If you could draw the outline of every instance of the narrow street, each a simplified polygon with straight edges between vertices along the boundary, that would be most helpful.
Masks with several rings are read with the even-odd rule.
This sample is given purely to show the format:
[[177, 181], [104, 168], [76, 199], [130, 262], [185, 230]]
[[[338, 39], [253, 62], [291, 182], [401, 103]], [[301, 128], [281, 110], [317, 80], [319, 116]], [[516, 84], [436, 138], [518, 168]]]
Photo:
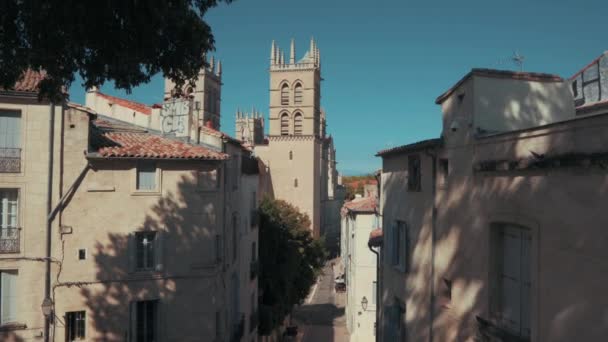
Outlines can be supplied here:
[[349, 342], [349, 337], [346, 326], [345, 317], [345, 294], [334, 292], [334, 281], [335, 276], [330, 261], [324, 266], [323, 273], [318, 282], [312, 290], [311, 294], [304, 304], [295, 310], [293, 317], [299, 327], [298, 342]]

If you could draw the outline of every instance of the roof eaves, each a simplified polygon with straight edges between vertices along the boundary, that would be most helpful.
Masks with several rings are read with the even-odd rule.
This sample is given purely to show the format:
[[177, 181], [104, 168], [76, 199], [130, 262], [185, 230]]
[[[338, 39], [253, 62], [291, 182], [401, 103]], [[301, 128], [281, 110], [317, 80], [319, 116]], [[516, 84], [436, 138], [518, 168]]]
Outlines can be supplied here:
[[404, 153], [418, 151], [425, 149], [439, 147], [442, 145], [442, 138], [435, 138], [431, 139], [424, 140], [410, 144], [404, 145], [399, 146], [383, 150], [377, 152], [375, 156], [379, 156], [382, 157], [393, 154]]

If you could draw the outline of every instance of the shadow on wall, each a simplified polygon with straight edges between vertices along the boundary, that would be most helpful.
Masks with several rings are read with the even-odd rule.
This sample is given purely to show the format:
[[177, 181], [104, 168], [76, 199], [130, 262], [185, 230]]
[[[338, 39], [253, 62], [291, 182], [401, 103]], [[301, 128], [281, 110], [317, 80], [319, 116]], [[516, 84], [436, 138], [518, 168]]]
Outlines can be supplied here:
[[0, 341], [7, 342], [24, 342], [25, 340], [21, 337], [14, 333], [14, 332], [9, 331], [7, 332], [0, 332]]
[[[59, 283], [55, 285], [54, 292], [60, 302], [76, 295], [70, 288], [77, 289], [88, 307], [87, 316], [88, 326], [94, 328], [95, 332], [87, 332], [87, 338], [103, 341], [126, 341], [135, 328], [132, 324], [136, 311], [131, 302], [144, 300], [157, 301], [159, 328], [158, 333], [170, 340], [197, 340], [202, 332], [215, 333], [215, 309], [221, 307], [222, 300], [214, 296], [222, 293], [218, 280], [221, 270], [216, 262], [214, 246], [215, 236], [214, 226], [221, 226], [220, 190], [210, 195], [197, 192], [196, 173], [182, 176], [176, 190], [160, 197], [152, 206], [145, 209], [147, 213], [140, 225], [133, 227], [133, 231], [155, 232], [154, 257], [149, 259], [150, 270], [138, 270], [139, 256], [133, 252], [136, 239], [129, 233], [109, 233], [104, 242], [97, 242], [93, 251], [96, 273], [94, 282], [73, 282], [59, 275]], [[111, 227], [104, 226], [108, 221], [91, 223], [91, 228], [111, 230]], [[120, 198], [120, 203], [131, 200], [145, 201], [141, 197], [134, 199], [127, 193], [121, 193], [128, 199]], [[78, 207], [85, 212], [93, 212], [98, 209]], [[64, 329], [61, 324], [55, 329]], [[57, 331], [56, 336], [62, 336]]]
[[[421, 222], [408, 222], [410, 243], [408, 281], [389, 279], [382, 284], [382, 304], [390, 305], [395, 295], [405, 298], [407, 330], [413, 340], [428, 340], [431, 309], [434, 314], [434, 339], [441, 341], [459, 341], [478, 335], [477, 315], [487, 318], [492, 290], [489, 283], [491, 266], [490, 226], [494, 213], [501, 213], [503, 217], [525, 217], [538, 223], [543, 238], [535, 243], [537, 256], [543, 255], [539, 265], [541, 279], [532, 290], [532, 305], [542, 310], [542, 326], [532, 326], [533, 334], [541, 333], [542, 340], [570, 341], [581, 337], [581, 328], [585, 332], [584, 339], [595, 340], [608, 334], [608, 322], [598, 317], [608, 317], [608, 305], [600, 285], [607, 280], [598, 272], [606, 267], [602, 254], [604, 250], [599, 241], [607, 241], [606, 232], [599, 228], [608, 226], [608, 217], [602, 207], [608, 194], [608, 177], [605, 169], [597, 165], [585, 166], [585, 162], [541, 162], [555, 155], [608, 153], [607, 119], [599, 117], [567, 125], [579, 125], [574, 129], [562, 130], [566, 126], [550, 128], [551, 132], [538, 130], [532, 134], [513, 133], [479, 140], [477, 146], [450, 150], [450, 132], [446, 140], [451, 175], [444, 188], [437, 190], [437, 225], [435, 231], [435, 278], [430, 282], [430, 267], [433, 238], [431, 229], [433, 202], [421, 200], [423, 194], [406, 192], [405, 156], [397, 157], [404, 160], [403, 166], [384, 162], [384, 173], [397, 172], [387, 179], [382, 190], [385, 196], [385, 217], [388, 203], [400, 208], [390, 214], [403, 219], [422, 217]], [[478, 161], [497, 159], [532, 163], [530, 168], [484, 172], [472, 171]], [[431, 192], [431, 163], [422, 164], [422, 193]], [[551, 101], [530, 89], [532, 99]], [[431, 308], [431, 286], [436, 296]], [[388, 292], [387, 287], [395, 288], [397, 293]], [[405, 207], [404, 193], [410, 196]], [[579, 285], [571, 281], [573, 277], [579, 280]], [[424, 152], [420, 152], [421, 158], [427, 158]]]

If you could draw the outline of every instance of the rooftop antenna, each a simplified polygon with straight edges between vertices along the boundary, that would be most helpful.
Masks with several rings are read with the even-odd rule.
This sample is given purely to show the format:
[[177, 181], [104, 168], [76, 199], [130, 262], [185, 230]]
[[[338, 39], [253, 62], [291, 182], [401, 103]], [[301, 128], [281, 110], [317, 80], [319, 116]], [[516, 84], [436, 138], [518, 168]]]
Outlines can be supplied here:
[[511, 57], [511, 61], [518, 67], [520, 72], [524, 71], [523, 70], [523, 66], [525, 58], [526, 57], [520, 54], [519, 54], [517, 50], [516, 49], [513, 53], [513, 56]]

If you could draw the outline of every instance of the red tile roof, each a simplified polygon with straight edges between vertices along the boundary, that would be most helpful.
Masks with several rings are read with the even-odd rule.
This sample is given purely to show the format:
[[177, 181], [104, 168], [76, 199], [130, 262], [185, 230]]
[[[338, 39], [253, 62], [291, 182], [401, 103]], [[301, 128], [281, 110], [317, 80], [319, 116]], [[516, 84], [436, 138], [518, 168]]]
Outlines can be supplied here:
[[377, 201], [376, 197], [365, 197], [361, 198], [355, 198], [354, 200], [347, 202], [343, 205], [343, 209], [348, 212], [363, 213], [372, 213], [377, 211]]
[[39, 85], [42, 80], [46, 77], [46, 71], [36, 71], [27, 69], [29, 70], [24, 72], [22, 76], [15, 84], [11, 89], [4, 89], [9, 91], [26, 92], [30, 92], [37, 93], [39, 90]]
[[129, 108], [141, 113], [148, 115], [152, 114], [152, 106], [150, 106], [137, 102], [109, 95], [99, 92], [95, 94], [108, 100], [112, 103], [124, 107]]
[[370, 232], [369, 240], [368, 241], [368, 245], [372, 247], [378, 247], [382, 245], [383, 237], [383, 230], [380, 228], [376, 228]]
[[424, 140], [411, 144], [394, 147], [387, 149], [382, 150], [376, 153], [376, 156], [380, 156], [383, 157], [390, 154], [419, 151], [423, 149], [436, 147], [441, 145], [442, 140], [439, 138]]
[[226, 139], [231, 142], [235, 143], [242, 146], [242, 142], [240, 140], [236, 139], [225, 133], [210, 127], [206, 126], [202, 126], [201, 129], [201, 133]]
[[490, 69], [474, 68], [468, 73], [453, 86], [445, 92], [436, 98], [435, 104], [440, 104], [456, 90], [460, 85], [473, 76], [480, 76], [492, 78], [502, 78], [520, 80], [542, 82], [559, 82], [564, 80], [560, 76], [551, 74], [528, 72], [522, 72]]
[[179, 140], [171, 139], [150, 133], [146, 130], [127, 123], [118, 122], [114, 120], [102, 118], [98, 118], [93, 123], [91, 144], [99, 156], [106, 158], [126, 158], [159, 159], [204, 160], [224, 160], [230, 158], [226, 154], [215, 151], [202, 146], [189, 144]]

